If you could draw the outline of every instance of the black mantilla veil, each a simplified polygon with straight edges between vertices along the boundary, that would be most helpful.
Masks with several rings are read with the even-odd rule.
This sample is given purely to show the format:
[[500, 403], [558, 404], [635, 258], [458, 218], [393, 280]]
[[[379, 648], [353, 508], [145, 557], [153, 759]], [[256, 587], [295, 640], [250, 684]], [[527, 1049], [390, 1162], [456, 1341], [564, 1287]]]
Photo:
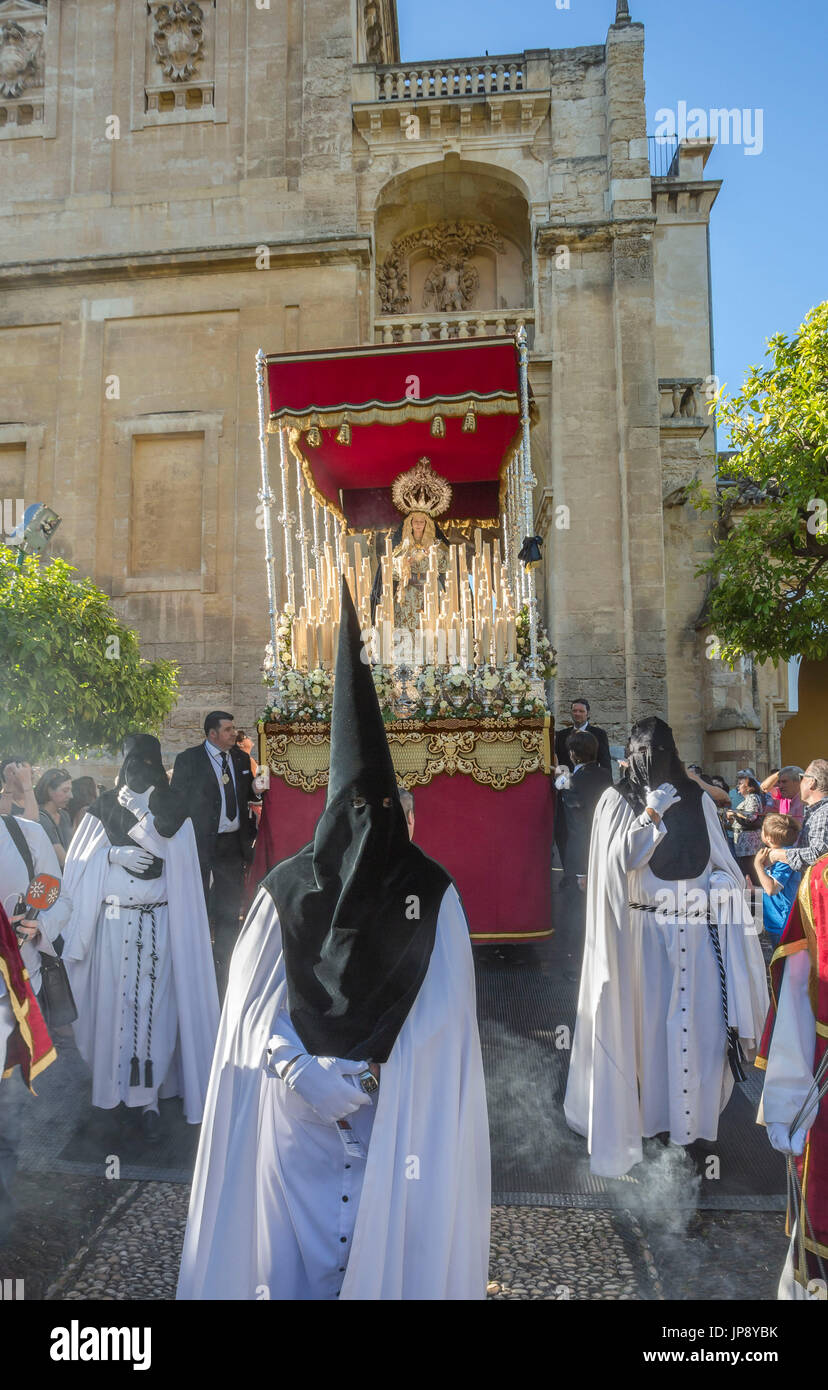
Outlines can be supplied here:
[[330, 770], [326, 805], [316, 827], [313, 841], [296, 855], [274, 868], [263, 882], [277, 909], [282, 935], [290, 1017], [308, 1053], [384, 1063], [423, 983], [434, 944], [438, 912], [451, 876], [410, 841], [370, 666], [364, 658], [357, 616], [347, 584], [343, 580], [331, 726]]
[[656, 877], [666, 881], [688, 880], [700, 876], [710, 858], [710, 841], [702, 803], [703, 789], [688, 776], [680, 759], [671, 727], [658, 717], [652, 716], [633, 724], [627, 747], [628, 770], [617, 784], [617, 789], [638, 814], [644, 811], [647, 791], [666, 783], [674, 785], [681, 799], [665, 813], [663, 820], [667, 834], [660, 840], [648, 864]]
[[[136, 816], [118, 802], [118, 791], [125, 785], [139, 794], [152, 788], [148, 804], [157, 831], [163, 838], [171, 838], [180, 828], [189, 815], [184, 797], [171, 788], [163, 765], [160, 744], [155, 737], [144, 734], [130, 734], [124, 741], [124, 760], [118, 775], [115, 790], [104, 792], [87, 808], [87, 812], [100, 820], [112, 845], [130, 846], [136, 843], [128, 834], [137, 822]], [[152, 864], [142, 872], [131, 870], [134, 877], [149, 879], [161, 876], [162, 861], [154, 856]]]

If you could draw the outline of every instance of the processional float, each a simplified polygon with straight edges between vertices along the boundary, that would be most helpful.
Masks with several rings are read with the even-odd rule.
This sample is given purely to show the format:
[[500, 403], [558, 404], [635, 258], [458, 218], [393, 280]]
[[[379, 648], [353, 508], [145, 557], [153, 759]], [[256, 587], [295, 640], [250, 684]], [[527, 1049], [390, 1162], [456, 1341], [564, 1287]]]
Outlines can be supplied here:
[[[259, 726], [261, 762], [270, 770], [255, 869], [258, 874], [307, 843], [324, 801], [341, 576], [345, 575], [355, 602], [400, 784], [417, 792], [417, 837], [424, 849], [446, 865], [458, 881], [476, 941], [516, 940], [548, 934], [552, 798], [549, 780], [551, 720], [543, 682], [555, 675], [553, 648], [539, 623], [535, 571], [541, 548], [534, 530], [527, 342], [522, 328], [515, 339], [458, 339], [256, 357], [262, 485], [258, 496], [265, 539], [270, 635], [263, 666], [269, 699]], [[514, 866], [505, 876], [492, 866], [491, 835]], [[278, 486], [271, 486], [269, 440], [278, 438]], [[538, 861], [515, 882], [515, 870], [535, 855]], [[277, 566], [281, 568], [283, 601], [278, 602]]]

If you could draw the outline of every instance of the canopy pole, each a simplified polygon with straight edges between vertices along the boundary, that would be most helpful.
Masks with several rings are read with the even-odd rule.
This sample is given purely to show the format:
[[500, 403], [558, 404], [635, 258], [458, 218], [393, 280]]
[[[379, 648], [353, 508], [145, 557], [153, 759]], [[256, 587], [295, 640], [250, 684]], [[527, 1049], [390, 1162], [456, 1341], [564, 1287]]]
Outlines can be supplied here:
[[320, 507], [315, 497], [311, 493], [311, 509], [313, 532], [314, 555], [317, 584], [317, 590], [320, 606], [322, 602], [323, 588], [322, 578], [323, 566], [322, 546], [320, 542], [321, 530], [319, 517]]
[[282, 509], [279, 519], [283, 528], [285, 548], [285, 563], [289, 604], [292, 614], [296, 615], [296, 601], [293, 556], [293, 548], [291, 528], [295, 518], [289, 510], [288, 501], [288, 473], [286, 441], [284, 428], [279, 427]]
[[[519, 356], [519, 377], [522, 436], [523, 490], [523, 503], [525, 534], [527, 538], [534, 534], [533, 491], [535, 480], [532, 469], [531, 456], [528, 370], [529, 352], [525, 327], [521, 325], [516, 334]], [[528, 605], [530, 648], [530, 670], [533, 677], [538, 676], [537, 633], [537, 598], [534, 570], [524, 567]]]
[[296, 459], [296, 477], [298, 508], [298, 528], [296, 532], [296, 537], [300, 544], [300, 555], [303, 605], [307, 606], [309, 602], [309, 579], [308, 544], [309, 534], [305, 527], [304, 500], [304, 481], [301, 463]]
[[265, 387], [265, 372], [266, 356], [261, 347], [256, 354], [256, 370], [258, 402], [261, 485], [258, 498], [262, 506], [262, 515], [265, 544], [265, 552], [270, 638], [273, 657], [273, 686], [278, 690], [278, 663], [275, 569], [271, 511], [276, 499], [270, 487], [267, 424], [267, 411]]

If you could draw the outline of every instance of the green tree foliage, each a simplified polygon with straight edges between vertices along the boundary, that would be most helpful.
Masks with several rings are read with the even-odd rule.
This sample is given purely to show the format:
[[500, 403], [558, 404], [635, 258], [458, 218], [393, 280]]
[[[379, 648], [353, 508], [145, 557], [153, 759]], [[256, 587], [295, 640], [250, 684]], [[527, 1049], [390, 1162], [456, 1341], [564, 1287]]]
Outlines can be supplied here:
[[720, 424], [729, 428], [739, 475], [758, 485], [766, 499], [743, 515], [732, 515], [739, 489], [725, 487], [718, 502], [698, 485], [692, 492], [693, 505], [708, 510], [720, 505], [720, 540], [711, 559], [699, 568], [714, 581], [707, 606], [710, 624], [719, 641], [719, 656], [730, 662], [745, 654], [760, 660], [785, 661], [796, 655], [818, 660], [828, 655], [828, 301], [813, 309], [792, 339], [779, 334], [768, 341], [769, 366], [750, 368], [741, 392], [729, 399], [720, 394], [715, 406]]
[[177, 699], [176, 667], [168, 661], [146, 662], [140, 656], [137, 635], [121, 624], [107, 596], [88, 579], [75, 580], [76, 570], [60, 558], [43, 565], [31, 556], [19, 568], [16, 551], [0, 544], [0, 748], [41, 761], [60, 761], [75, 755], [117, 750], [128, 731], [157, 732]]

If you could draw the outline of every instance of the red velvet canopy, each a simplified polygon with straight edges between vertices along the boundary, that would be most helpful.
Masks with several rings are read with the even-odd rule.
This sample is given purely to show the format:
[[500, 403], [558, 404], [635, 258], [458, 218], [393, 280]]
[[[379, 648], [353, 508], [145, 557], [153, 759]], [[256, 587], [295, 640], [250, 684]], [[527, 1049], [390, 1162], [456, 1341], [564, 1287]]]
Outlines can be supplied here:
[[[361, 347], [270, 356], [267, 360], [271, 431], [287, 428], [291, 449], [301, 461], [308, 485], [318, 500], [358, 529], [392, 524], [400, 518], [390, 502], [390, 487], [395, 478], [426, 455], [435, 471], [452, 483], [452, 504], [440, 523], [466, 521], [496, 524], [502, 507], [500, 479], [520, 430], [518, 359], [516, 343], [503, 337]], [[351, 425], [351, 444], [338, 443], [336, 435], [345, 420]], [[430, 424], [437, 413], [445, 420], [445, 436], [433, 436]], [[311, 448], [306, 433], [313, 424], [321, 430], [321, 445]], [[476, 430], [463, 432], [462, 426], [472, 404], [476, 415]]]

